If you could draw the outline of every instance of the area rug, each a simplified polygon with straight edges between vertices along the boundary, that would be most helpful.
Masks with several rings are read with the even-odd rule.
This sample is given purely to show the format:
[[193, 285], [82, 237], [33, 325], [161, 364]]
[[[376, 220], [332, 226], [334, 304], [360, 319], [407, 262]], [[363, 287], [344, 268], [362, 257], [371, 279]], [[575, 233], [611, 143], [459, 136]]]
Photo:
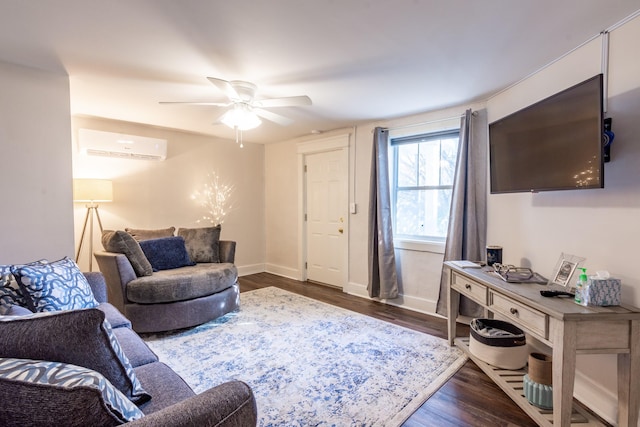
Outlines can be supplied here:
[[399, 426], [425, 401], [461, 367], [467, 358], [456, 348], [449, 346], [445, 340], [398, 326], [273, 287], [241, 293], [241, 310], [197, 327], [172, 333], [145, 335], [144, 339], [160, 359], [176, 371], [198, 393], [228, 380], [242, 380], [251, 386], [256, 396], [259, 426]]

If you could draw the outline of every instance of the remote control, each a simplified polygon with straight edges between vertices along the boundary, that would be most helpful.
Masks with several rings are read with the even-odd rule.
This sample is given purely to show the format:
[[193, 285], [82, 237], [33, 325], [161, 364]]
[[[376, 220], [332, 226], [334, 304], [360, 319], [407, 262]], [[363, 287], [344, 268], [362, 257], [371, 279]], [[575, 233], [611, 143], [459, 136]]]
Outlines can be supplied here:
[[543, 297], [554, 297], [559, 296], [559, 297], [563, 296], [570, 297], [575, 297], [575, 294], [569, 292], [561, 291], [545, 290], [541, 290], [540, 293]]

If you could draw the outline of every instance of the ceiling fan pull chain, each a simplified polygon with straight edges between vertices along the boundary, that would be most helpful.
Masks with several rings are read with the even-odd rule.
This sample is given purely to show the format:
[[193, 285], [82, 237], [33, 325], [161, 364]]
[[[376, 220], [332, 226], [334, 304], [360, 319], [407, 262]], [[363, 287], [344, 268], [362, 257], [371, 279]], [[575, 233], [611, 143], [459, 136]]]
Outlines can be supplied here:
[[234, 127], [236, 138], [236, 143], [240, 145], [240, 148], [243, 148], [242, 131], [243, 130], [236, 126]]

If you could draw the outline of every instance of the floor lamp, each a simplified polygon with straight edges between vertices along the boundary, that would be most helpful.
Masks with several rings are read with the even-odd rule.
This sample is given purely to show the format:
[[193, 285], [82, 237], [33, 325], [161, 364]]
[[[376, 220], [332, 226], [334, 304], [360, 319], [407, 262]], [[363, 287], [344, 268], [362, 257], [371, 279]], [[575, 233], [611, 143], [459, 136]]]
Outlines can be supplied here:
[[98, 222], [101, 234], [103, 229], [98, 209], [98, 202], [111, 202], [113, 198], [112, 181], [108, 180], [94, 179], [74, 179], [73, 184], [73, 198], [74, 202], [85, 202], [87, 210], [80, 240], [76, 256], [76, 263], [78, 262], [85, 239], [88, 223], [89, 225], [89, 271], [92, 271], [93, 251], [93, 236], [94, 212]]

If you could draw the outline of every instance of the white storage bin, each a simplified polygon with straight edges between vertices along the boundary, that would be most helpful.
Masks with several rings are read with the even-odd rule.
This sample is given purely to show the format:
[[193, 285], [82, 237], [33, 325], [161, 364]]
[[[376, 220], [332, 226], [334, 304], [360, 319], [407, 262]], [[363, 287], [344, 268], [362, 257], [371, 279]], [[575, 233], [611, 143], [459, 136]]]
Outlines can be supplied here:
[[504, 369], [509, 369], [514, 370], [522, 368], [526, 365], [529, 353], [524, 332], [513, 324], [503, 321], [495, 319], [480, 319], [472, 319], [470, 332], [469, 351], [477, 358], [493, 366]]

